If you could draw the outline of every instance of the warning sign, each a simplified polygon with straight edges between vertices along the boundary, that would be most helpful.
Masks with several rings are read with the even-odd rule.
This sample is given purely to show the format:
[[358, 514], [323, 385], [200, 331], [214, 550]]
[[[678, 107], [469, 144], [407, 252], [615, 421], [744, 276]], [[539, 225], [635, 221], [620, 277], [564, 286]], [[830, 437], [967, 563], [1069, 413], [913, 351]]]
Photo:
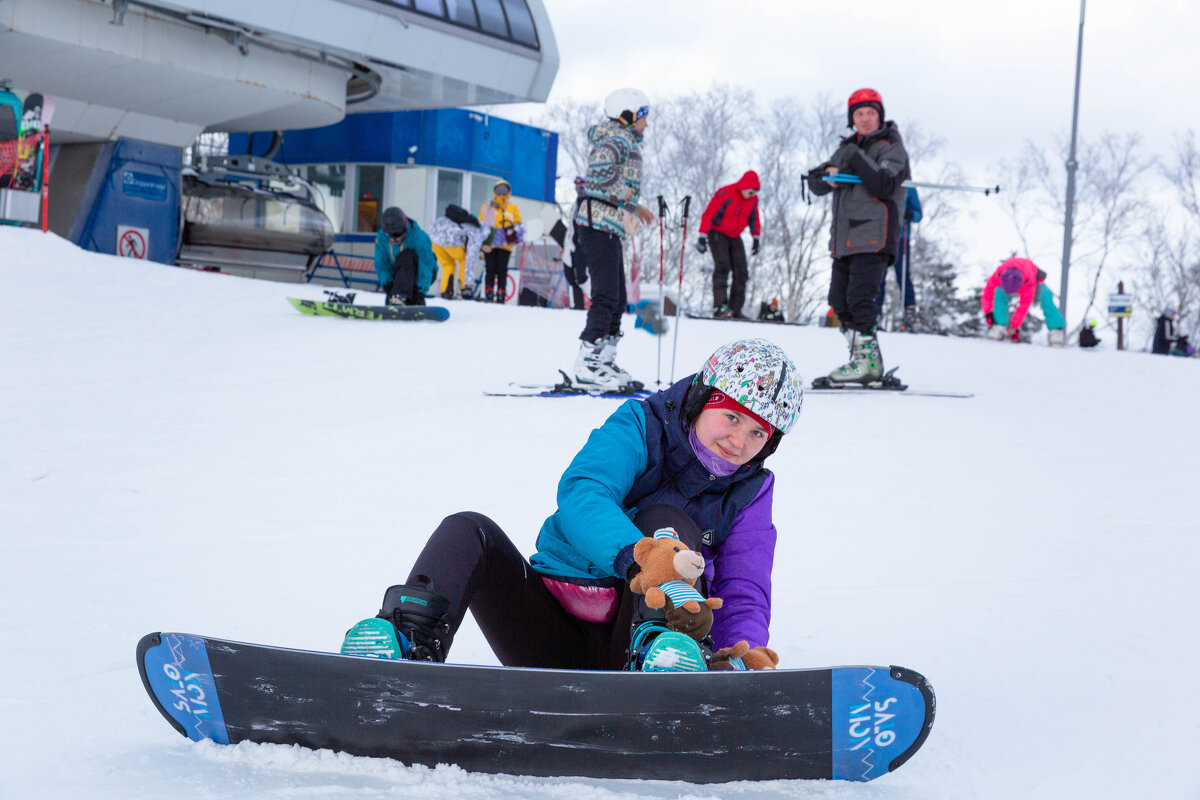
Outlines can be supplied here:
[[145, 228], [120, 225], [117, 228], [117, 239], [116, 252], [117, 256], [139, 259], [147, 259], [149, 236], [149, 229]]

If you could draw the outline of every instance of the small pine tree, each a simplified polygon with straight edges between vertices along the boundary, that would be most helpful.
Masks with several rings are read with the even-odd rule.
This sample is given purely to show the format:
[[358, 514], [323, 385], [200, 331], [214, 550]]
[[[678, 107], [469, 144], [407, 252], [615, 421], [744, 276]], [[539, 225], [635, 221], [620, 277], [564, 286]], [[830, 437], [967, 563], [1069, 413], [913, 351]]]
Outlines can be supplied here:
[[979, 299], [983, 289], [978, 290], [972, 295], [961, 296], [956, 283], [957, 273], [955, 265], [946, 257], [938, 243], [919, 237], [914, 239], [912, 250], [913, 277], [918, 303], [918, 332], [957, 336], [978, 336], [982, 330]]

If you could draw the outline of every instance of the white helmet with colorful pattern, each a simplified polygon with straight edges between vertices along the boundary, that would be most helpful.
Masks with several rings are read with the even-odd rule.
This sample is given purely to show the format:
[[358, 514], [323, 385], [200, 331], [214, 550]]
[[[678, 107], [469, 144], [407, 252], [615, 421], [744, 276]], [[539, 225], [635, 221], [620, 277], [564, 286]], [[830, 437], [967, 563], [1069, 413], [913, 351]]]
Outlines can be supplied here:
[[754, 338], [740, 340], [721, 346], [710, 356], [698, 376], [699, 382], [722, 392], [784, 434], [792, 427], [801, 410], [803, 395], [803, 383], [794, 363], [780, 347], [764, 339]]

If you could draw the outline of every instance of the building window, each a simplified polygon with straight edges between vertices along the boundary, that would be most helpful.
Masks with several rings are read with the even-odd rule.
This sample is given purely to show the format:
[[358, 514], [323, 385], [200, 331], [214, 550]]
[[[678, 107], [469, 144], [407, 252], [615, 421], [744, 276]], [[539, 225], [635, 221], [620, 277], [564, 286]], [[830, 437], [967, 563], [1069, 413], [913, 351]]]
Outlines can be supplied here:
[[436, 199], [433, 215], [435, 219], [444, 215], [447, 204], [461, 205], [463, 192], [463, 173], [451, 170], [439, 169], [438, 173]]
[[[540, 49], [536, 28], [525, 0], [415, 0], [415, 12], [443, 20], [458, 26], [474, 30], [534, 49]], [[414, 0], [375, 0], [381, 4], [394, 7], [414, 8]]]
[[453, 22], [462, 26], [472, 28], [479, 28], [474, 5], [470, 0], [446, 0], [446, 5], [449, 19]]
[[357, 166], [357, 199], [355, 232], [371, 233], [378, 231], [383, 198], [384, 168], [378, 165]]
[[475, 174], [471, 178], [471, 207], [468, 209], [478, 217], [484, 204], [492, 198], [492, 187], [496, 180], [487, 176]]
[[531, 15], [524, 0], [502, 0], [510, 28], [511, 39], [521, 44], [536, 48], [538, 47], [538, 39]]
[[335, 232], [341, 232], [344, 219], [346, 178], [347, 169], [345, 165], [316, 165], [307, 167], [305, 177], [316, 193], [318, 205], [330, 220]]
[[508, 39], [508, 28], [503, 9], [499, 0], [476, 0], [476, 4], [479, 14], [481, 27], [484, 32]]

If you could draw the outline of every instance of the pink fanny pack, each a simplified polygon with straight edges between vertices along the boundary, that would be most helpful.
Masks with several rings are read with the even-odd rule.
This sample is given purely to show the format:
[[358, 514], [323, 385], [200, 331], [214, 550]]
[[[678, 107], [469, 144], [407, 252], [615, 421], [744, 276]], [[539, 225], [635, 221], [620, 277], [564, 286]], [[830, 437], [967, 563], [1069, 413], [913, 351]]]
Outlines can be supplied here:
[[591, 586], [575, 584], [556, 580], [543, 576], [544, 583], [550, 592], [569, 613], [585, 621], [592, 622], [609, 622], [615, 617], [619, 603], [617, 590], [613, 587]]

